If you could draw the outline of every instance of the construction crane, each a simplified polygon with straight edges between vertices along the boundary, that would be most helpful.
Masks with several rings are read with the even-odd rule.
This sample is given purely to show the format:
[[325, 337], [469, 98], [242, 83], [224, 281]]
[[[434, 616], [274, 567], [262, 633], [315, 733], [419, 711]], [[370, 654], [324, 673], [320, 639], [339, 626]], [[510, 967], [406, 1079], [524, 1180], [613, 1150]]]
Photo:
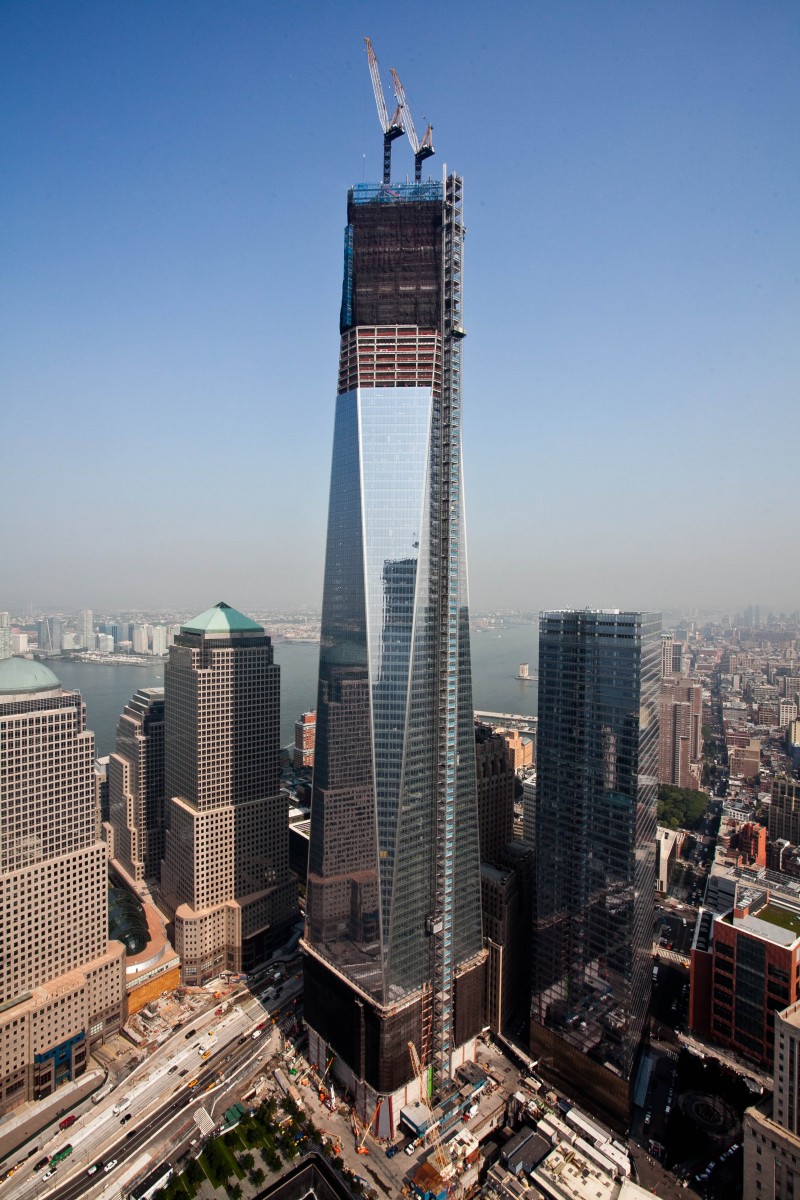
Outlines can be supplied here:
[[420, 1099], [427, 1109], [430, 1119], [424, 1135], [426, 1139], [430, 1136], [439, 1172], [446, 1180], [445, 1171], [452, 1174], [452, 1168], [450, 1160], [443, 1147], [428, 1095], [428, 1089], [426, 1071], [421, 1062], [414, 1041], [408, 1041], [408, 1047], [414, 1072], [419, 1081]]
[[364, 1125], [363, 1130], [363, 1134], [358, 1139], [358, 1120], [353, 1112], [354, 1132], [355, 1130], [357, 1141], [357, 1153], [360, 1155], [368, 1155], [370, 1152], [369, 1148], [365, 1146], [366, 1139], [378, 1115], [380, 1108], [380, 1101], [378, 1101], [369, 1123]]
[[369, 67], [378, 114], [384, 139], [383, 184], [388, 185], [391, 181], [391, 143], [405, 132], [401, 107], [399, 101], [391, 120], [389, 118], [379, 71], [378, 62], [369, 37], [365, 37]]
[[414, 152], [415, 166], [415, 183], [421, 183], [422, 162], [435, 153], [432, 141], [432, 132], [433, 126], [429, 123], [421, 142], [419, 141], [402, 84], [394, 68], [390, 68], [393, 81], [395, 96], [398, 102], [398, 111], [400, 115], [400, 120], [405, 129]]

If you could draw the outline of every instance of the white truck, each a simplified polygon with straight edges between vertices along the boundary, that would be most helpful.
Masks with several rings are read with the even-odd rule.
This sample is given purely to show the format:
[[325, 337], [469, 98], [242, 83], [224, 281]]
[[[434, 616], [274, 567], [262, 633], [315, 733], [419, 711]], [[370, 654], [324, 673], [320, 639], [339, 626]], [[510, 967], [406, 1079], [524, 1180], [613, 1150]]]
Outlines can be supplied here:
[[112, 1112], [114, 1116], [118, 1116], [131, 1106], [131, 1101], [129, 1097], [124, 1097], [113, 1107]]

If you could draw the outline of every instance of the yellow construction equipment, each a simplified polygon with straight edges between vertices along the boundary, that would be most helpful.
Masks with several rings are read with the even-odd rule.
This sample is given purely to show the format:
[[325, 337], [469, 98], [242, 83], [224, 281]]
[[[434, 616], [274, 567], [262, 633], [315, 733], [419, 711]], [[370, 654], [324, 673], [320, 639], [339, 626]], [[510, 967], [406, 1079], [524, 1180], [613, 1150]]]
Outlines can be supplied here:
[[430, 1119], [428, 1126], [423, 1136], [425, 1140], [430, 1139], [433, 1145], [438, 1170], [446, 1180], [447, 1178], [444, 1173], [452, 1174], [452, 1164], [443, 1147], [428, 1096], [428, 1084], [426, 1071], [421, 1062], [414, 1041], [409, 1041], [408, 1046], [414, 1072], [419, 1081], [420, 1100], [427, 1108]]
[[[378, 1101], [369, 1123], [364, 1126], [364, 1130], [360, 1140], [357, 1145], [357, 1153], [360, 1155], [366, 1155], [370, 1153], [369, 1149], [365, 1144], [367, 1136], [370, 1132], [371, 1128], [377, 1117], [380, 1107], [380, 1101]], [[354, 1121], [358, 1122], [354, 1114]]]

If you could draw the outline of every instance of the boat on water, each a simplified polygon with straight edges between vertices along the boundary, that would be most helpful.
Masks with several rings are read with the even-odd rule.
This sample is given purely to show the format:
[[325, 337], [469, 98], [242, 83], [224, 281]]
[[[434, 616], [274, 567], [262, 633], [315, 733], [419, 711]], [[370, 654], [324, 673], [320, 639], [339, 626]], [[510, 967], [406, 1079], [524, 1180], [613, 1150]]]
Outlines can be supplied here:
[[531, 674], [528, 663], [520, 663], [518, 674], [514, 677], [519, 681], [528, 683], [537, 681], [538, 674], [535, 669]]

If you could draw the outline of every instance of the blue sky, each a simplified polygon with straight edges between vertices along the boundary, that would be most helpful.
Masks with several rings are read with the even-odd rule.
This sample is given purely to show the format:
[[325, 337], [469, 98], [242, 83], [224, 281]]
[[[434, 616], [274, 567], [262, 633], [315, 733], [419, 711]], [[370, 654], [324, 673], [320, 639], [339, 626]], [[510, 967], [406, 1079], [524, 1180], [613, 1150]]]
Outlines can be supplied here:
[[[463, 174], [468, 229], [465, 298], [465, 460], [472, 607], [616, 604], [625, 607], [800, 605], [800, 560], [796, 535], [800, 359], [799, 6], [793, 3], [606, 2], [383, 4], [6, 0], [0, 8], [0, 259], [0, 383], [3, 399], [0, 606], [201, 606], [222, 596], [239, 606], [319, 605], [337, 362], [343, 226], [348, 185], [380, 176], [382, 146], [363, 46], [364, 33], [372, 37], [388, 91], [390, 65], [401, 75], [419, 129], [433, 120], [437, 177], [444, 163]], [[414, 168], [406, 141], [395, 144], [395, 178]]]

